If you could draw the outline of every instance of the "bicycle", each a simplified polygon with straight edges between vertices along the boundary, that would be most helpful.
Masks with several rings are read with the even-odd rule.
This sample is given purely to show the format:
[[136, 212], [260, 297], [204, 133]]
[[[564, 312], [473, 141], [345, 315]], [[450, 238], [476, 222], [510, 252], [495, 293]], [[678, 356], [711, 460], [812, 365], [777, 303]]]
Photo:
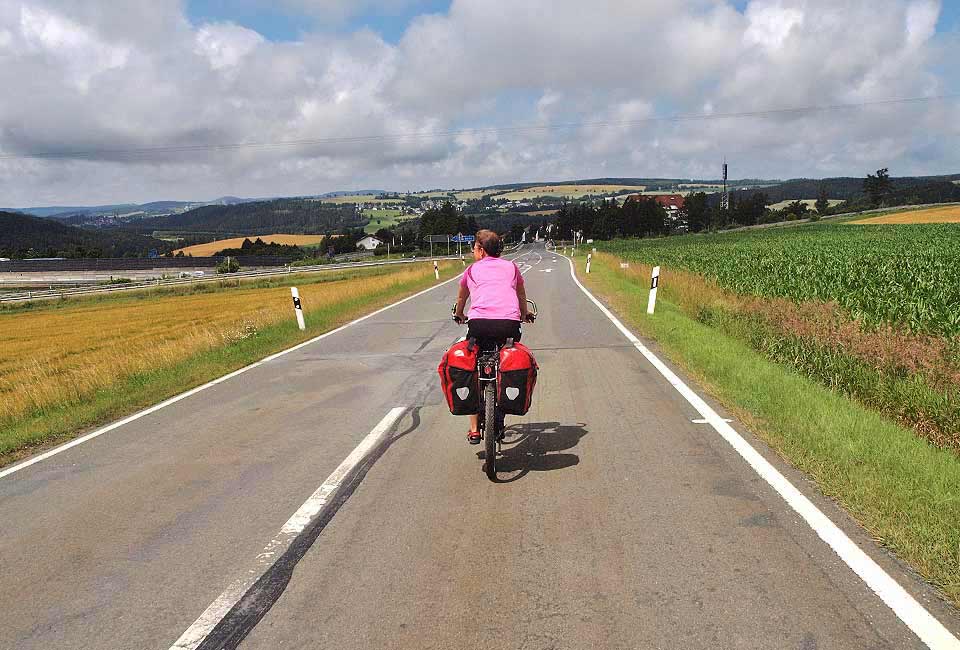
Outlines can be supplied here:
[[[484, 442], [485, 472], [490, 481], [496, 481], [496, 458], [500, 451], [501, 443], [504, 437], [504, 425], [505, 415], [500, 409], [497, 403], [497, 380], [499, 369], [500, 352], [503, 344], [486, 340], [478, 352], [477, 368], [482, 389], [479, 391], [480, 407], [478, 422], [478, 429]], [[538, 314], [536, 302], [528, 299], [528, 322], [533, 324]], [[455, 316], [455, 304], [451, 311], [453, 320], [462, 325], [467, 323], [469, 319], [460, 319]], [[486, 425], [490, 422], [494, 423], [489, 436]]]

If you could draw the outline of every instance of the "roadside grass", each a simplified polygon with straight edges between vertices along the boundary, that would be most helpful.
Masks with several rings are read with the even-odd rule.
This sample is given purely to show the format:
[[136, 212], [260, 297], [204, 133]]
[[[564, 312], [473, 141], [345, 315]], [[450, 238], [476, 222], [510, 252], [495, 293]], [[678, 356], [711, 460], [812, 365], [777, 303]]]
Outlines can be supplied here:
[[669, 359], [684, 369], [752, 431], [787, 461], [814, 478], [823, 493], [836, 500], [879, 541], [916, 569], [921, 576], [940, 589], [954, 605], [960, 605], [960, 559], [957, 552], [960, 539], [960, 457], [954, 451], [937, 448], [915, 436], [914, 432], [786, 367], [766, 359], [749, 344], [686, 315], [671, 296], [669, 276], [662, 276], [656, 314], [650, 318], [645, 312], [649, 286], [649, 266], [637, 273], [624, 273], [613, 255], [595, 254], [590, 276], [581, 274], [581, 279], [610, 305], [637, 333], [655, 340]]
[[[907, 332], [889, 327], [864, 328], [861, 322], [850, 319], [837, 304], [808, 301], [797, 303], [790, 300], [741, 295], [719, 287], [716, 282], [692, 273], [666, 268], [663, 274], [666, 284], [663, 294], [689, 317], [746, 343], [770, 360], [789, 366], [824, 385], [912, 429], [921, 437], [941, 448], [950, 448], [960, 454], [960, 340]], [[620, 272], [633, 277], [639, 283], [646, 283], [651, 267], [635, 265]]]
[[[81, 434], [83, 430], [144, 408], [338, 326], [368, 312], [436, 283], [430, 263], [411, 267], [377, 269], [327, 276], [301, 276], [287, 279], [286, 286], [249, 287], [93, 301], [0, 313], [0, 464], [8, 463], [46, 445]], [[288, 286], [298, 285], [308, 329], [300, 333], [294, 318]], [[448, 263], [441, 266], [441, 279], [459, 274], [461, 266]]]

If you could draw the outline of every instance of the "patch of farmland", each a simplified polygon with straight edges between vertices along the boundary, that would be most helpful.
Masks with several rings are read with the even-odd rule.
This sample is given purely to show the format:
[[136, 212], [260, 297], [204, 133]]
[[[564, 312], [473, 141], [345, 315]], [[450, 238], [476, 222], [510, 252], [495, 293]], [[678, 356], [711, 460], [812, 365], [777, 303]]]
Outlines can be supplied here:
[[495, 193], [497, 189], [484, 189], [482, 190], [473, 190], [456, 192], [455, 195], [458, 201], [463, 201], [474, 200], [482, 198], [484, 196]]
[[858, 225], [867, 224], [926, 224], [949, 223], [960, 223], [960, 205], [952, 205], [948, 206], [937, 207], [891, 213], [865, 219], [847, 222]]
[[365, 227], [365, 232], [370, 234], [374, 233], [378, 230], [385, 228], [389, 229], [410, 218], [409, 216], [404, 216], [401, 210], [385, 209], [371, 210], [373, 209], [367, 209], [363, 211], [363, 215], [371, 220]]
[[[796, 201], [794, 200], [786, 200], [767, 206], [773, 210], [782, 210]], [[816, 199], [804, 199], [800, 202], [807, 205], [808, 209], [815, 210]], [[842, 200], [834, 199], [828, 199], [829, 206], [833, 207], [842, 203]]]
[[[718, 192], [723, 190], [723, 185], [702, 183], [682, 183], [677, 185], [680, 190], [692, 190], [700, 192]], [[732, 184], [729, 188], [733, 189]]]
[[960, 335], [960, 228], [949, 224], [882, 225], [866, 229], [822, 223], [792, 229], [758, 230], [707, 235], [690, 235], [652, 240], [618, 240], [599, 244], [602, 248], [626, 260], [687, 270], [716, 280], [722, 286], [741, 294], [790, 299], [796, 301], [836, 302], [851, 318], [859, 320], [868, 327], [888, 325], [918, 333], [952, 337]]
[[496, 194], [496, 198], [501, 198], [514, 201], [549, 196], [564, 198], [580, 198], [587, 195], [611, 194], [626, 191], [642, 192], [645, 186], [613, 185], [542, 185], [508, 192], [501, 194]]
[[[245, 238], [239, 237], [237, 238], [223, 239], [207, 243], [194, 245], [178, 249], [174, 253], [182, 252], [186, 255], [201, 257], [213, 256], [220, 251], [229, 248], [240, 248]], [[267, 243], [274, 243], [288, 245], [306, 245], [317, 244], [323, 239], [324, 235], [305, 235], [275, 234], [273, 235], [252, 235], [246, 238], [253, 240], [258, 238]]]
[[326, 203], [341, 204], [366, 203], [391, 204], [401, 204], [404, 202], [400, 199], [379, 199], [374, 195], [353, 195], [349, 196], [342, 196], [322, 198], [312, 199], [318, 201]]

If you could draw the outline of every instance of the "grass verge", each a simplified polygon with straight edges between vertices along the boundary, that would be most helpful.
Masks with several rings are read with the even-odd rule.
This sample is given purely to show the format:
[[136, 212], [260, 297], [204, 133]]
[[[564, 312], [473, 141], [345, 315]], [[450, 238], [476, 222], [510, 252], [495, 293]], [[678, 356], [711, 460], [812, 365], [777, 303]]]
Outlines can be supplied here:
[[[343, 275], [301, 277], [298, 282], [306, 313], [307, 331], [299, 331], [293, 318], [289, 292], [277, 287], [220, 289], [161, 296], [131, 296], [105, 301], [81, 301], [77, 312], [61, 304], [1, 314], [5, 333], [0, 348], [0, 397], [7, 415], [0, 419], [0, 465], [11, 463], [44, 447], [72, 438], [88, 429], [144, 408], [334, 328], [382, 306], [435, 284], [432, 265], [424, 264], [416, 268], [375, 269]], [[28, 359], [16, 337], [34, 342], [34, 355], [48, 349], [50, 357]], [[37, 324], [46, 316], [54, 319], [46, 329], [54, 330], [57, 319], [65, 321], [70, 330], [45, 332]], [[461, 272], [459, 263], [442, 266], [441, 280]], [[234, 305], [234, 313], [223, 316], [222, 306]], [[136, 322], [147, 325], [141, 332], [131, 330]], [[166, 313], [168, 321], [146, 317]], [[198, 314], [210, 314], [208, 321], [200, 322]], [[88, 333], [84, 331], [84, 319], [91, 321]], [[119, 322], [123, 314], [130, 314], [128, 322]], [[128, 345], [139, 335], [139, 344]]]
[[960, 479], [960, 458], [952, 451], [937, 449], [903, 427], [789, 369], [765, 359], [749, 345], [687, 316], [671, 301], [659, 298], [655, 315], [649, 318], [645, 312], [650, 281], [620, 272], [616, 258], [595, 255], [590, 275], [581, 278], [639, 334], [656, 340], [669, 359], [687, 371], [783, 458], [812, 477], [823, 493], [835, 499], [879, 541], [912, 566], [954, 604], [960, 606]]

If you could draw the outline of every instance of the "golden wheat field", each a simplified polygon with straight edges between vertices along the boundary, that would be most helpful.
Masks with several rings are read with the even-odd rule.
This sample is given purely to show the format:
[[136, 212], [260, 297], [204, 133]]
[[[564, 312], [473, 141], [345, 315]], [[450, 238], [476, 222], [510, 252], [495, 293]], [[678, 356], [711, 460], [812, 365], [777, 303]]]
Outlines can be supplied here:
[[623, 191], [634, 191], [638, 193], [646, 189], [642, 186], [610, 185], [543, 185], [501, 194], [497, 194], [495, 198], [503, 198], [509, 200], [520, 200], [534, 198], [540, 196], [552, 196], [572, 198], [579, 198], [586, 195], [606, 194]]
[[920, 224], [943, 223], [960, 223], [960, 206], [955, 205], [941, 207], [927, 208], [919, 210], [900, 212], [848, 222], [852, 224]]
[[[0, 312], [0, 422], [51, 405], [76, 402], [136, 372], [172, 365], [192, 355], [249, 337], [266, 325], [294, 317], [289, 286], [264, 288], [239, 288], [210, 293], [156, 296], [145, 299], [127, 298], [102, 302], [88, 302], [66, 307]], [[421, 265], [378, 275], [311, 284], [305, 279], [299, 288], [307, 323], [314, 309], [348, 299], [362, 299], [402, 283], [434, 275], [432, 265]]]
[[183, 252], [183, 254], [197, 257], [214, 255], [220, 251], [229, 248], [239, 248], [246, 238], [254, 240], [259, 237], [265, 243], [275, 243], [287, 245], [307, 245], [319, 243], [325, 235], [308, 235], [274, 234], [272, 235], [251, 235], [245, 238], [243, 237], [219, 240], [207, 243], [190, 246], [175, 250], [174, 253]]

